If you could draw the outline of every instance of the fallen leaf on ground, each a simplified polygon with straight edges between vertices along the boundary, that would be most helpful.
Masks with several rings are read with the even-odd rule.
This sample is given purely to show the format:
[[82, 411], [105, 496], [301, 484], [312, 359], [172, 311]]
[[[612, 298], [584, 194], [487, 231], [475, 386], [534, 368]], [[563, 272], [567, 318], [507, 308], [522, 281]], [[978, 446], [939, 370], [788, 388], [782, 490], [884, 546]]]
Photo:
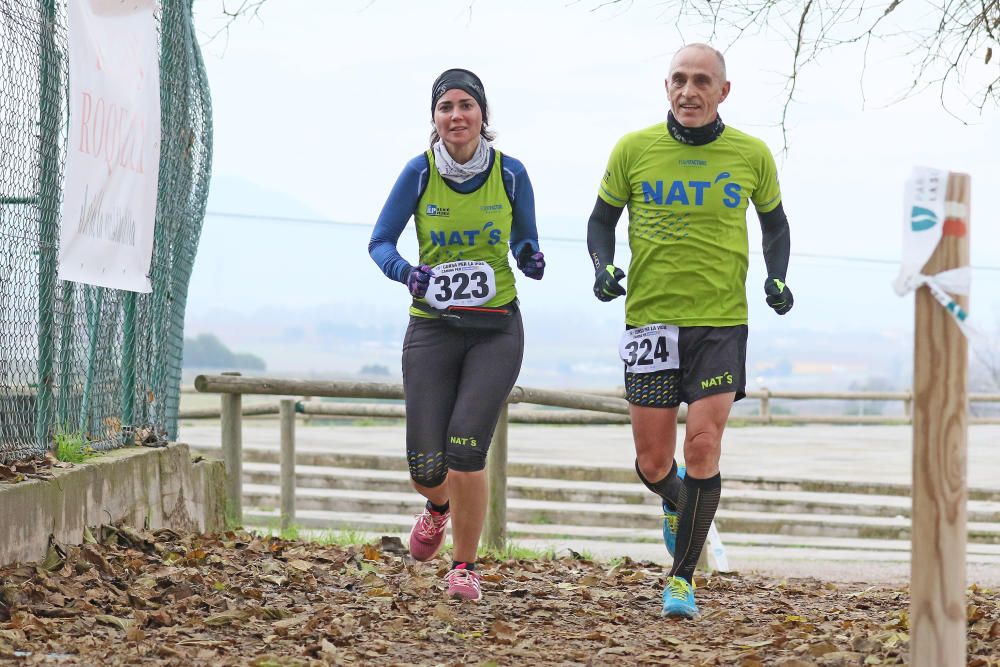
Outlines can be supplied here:
[[[173, 664], [197, 667], [249, 664], [259, 667], [316, 667], [327, 664], [560, 664], [684, 664], [803, 667], [903, 664], [909, 655], [907, 587], [889, 586], [732, 574], [699, 577], [698, 602], [703, 614], [695, 623], [659, 618], [660, 594], [668, 570], [659, 564], [626, 560], [615, 565], [574, 559], [527, 560], [483, 558], [477, 568], [483, 575], [484, 595], [479, 604], [445, 600], [442, 577], [450, 565], [446, 554], [420, 564], [385, 541], [374, 542], [366, 560], [364, 547], [311, 544], [237, 531], [199, 535], [164, 530], [138, 531], [119, 526], [92, 528], [86, 546], [50, 549], [42, 562], [0, 568], [0, 655], [45, 656], [67, 654], [75, 664], [120, 667], [135, 664]], [[969, 587], [968, 664], [997, 667], [994, 648], [1000, 636], [1000, 605], [994, 592]]]

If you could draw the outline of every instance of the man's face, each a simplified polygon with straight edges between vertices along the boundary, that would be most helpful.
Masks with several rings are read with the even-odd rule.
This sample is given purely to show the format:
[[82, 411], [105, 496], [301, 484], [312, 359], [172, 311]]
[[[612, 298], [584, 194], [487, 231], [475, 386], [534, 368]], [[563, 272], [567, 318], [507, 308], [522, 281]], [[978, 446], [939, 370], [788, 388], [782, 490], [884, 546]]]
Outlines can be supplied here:
[[689, 47], [678, 52], [672, 61], [669, 75], [665, 82], [667, 92], [673, 114], [676, 120], [685, 127], [698, 127], [706, 125], [716, 120], [718, 105], [726, 98], [730, 90], [730, 82], [726, 81], [718, 58], [711, 50], [694, 47]]

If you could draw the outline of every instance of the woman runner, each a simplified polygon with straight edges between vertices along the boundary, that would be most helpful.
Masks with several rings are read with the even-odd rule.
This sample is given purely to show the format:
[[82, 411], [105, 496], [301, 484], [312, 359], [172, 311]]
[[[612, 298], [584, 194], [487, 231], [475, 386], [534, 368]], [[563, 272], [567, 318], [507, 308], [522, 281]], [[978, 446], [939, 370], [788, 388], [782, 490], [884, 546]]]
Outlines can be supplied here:
[[[480, 600], [480, 577], [475, 568], [478, 545], [487, 507], [486, 457], [498, 416], [519, 373], [523, 349], [523, 331], [513, 273], [507, 257], [508, 248], [526, 277], [541, 280], [546, 265], [538, 244], [532, 187], [522, 163], [490, 146], [495, 134], [488, 129], [488, 107], [482, 81], [465, 69], [449, 69], [438, 77], [431, 89], [432, 147], [408, 162], [396, 182], [376, 223], [368, 252], [386, 276], [405, 285], [413, 299], [402, 351], [402, 364], [406, 409], [406, 450], [412, 485], [427, 500], [408, 537], [412, 557], [423, 562], [432, 559], [444, 544], [449, 518], [453, 524], [453, 565], [446, 576], [448, 596], [460, 599]], [[412, 215], [419, 244], [419, 262], [413, 266], [398, 253], [397, 242]]]

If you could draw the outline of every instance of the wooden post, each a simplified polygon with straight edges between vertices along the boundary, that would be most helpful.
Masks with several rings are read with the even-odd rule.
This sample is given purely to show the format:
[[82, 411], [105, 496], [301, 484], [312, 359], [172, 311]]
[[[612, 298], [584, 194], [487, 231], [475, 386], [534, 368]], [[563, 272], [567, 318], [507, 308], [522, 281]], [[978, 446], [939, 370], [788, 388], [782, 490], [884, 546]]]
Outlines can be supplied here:
[[508, 441], [508, 405], [505, 403], [501, 411], [490, 448], [487, 461], [487, 476], [489, 488], [489, 500], [482, 541], [487, 548], [502, 549], [506, 546], [506, 504]]
[[[913, 437], [913, 487], [910, 630], [910, 658], [914, 667], [957, 667], [966, 664], [966, 503], [967, 499], [966, 460], [968, 409], [967, 380], [967, 340], [948, 311], [936, 301], [926, 286], [916, 292]], [[944, 236], [923, 270], [926, 275], [969, 265], [969, 225], [970, 181], [966, 174], [949, 173]], [[952, 295], [966, 312], [969, 298], [963, 295]]]
[[[242, 430], [241, 426], [242, 412], [242, 395], [237, 393], [221, 395], [221, 437], [226, 476], [226, 521], [235, 527], [242, 526]], [[237, 372], [229, 372], [222, 375], [241, 375]]]
[[295, 520], [295, 489], [296, 483], [295, 460], [295, 439], [296, 401], [292, 399], [281, 399], [280, 404], [280, 527], [283, 534], [291, 528]]
[[[304, 425], [310, 425], [312, 422], [312, 417], [309, 413], [305, 413], [303, 419]], [[304, 403], [311, 401], [313, 397], [311, 396], [304, 396], [299, 400]]]
[[770, 391], [767, 387], [763, 387], [762, 390], [763, 394], [760, 400], [760, 415], [765, 423], [770, 422]]
[[904, 415], [908, 420], [912, 421], [913, 409], [913, 395], [912, 391], [909, 391], [904, 399]]

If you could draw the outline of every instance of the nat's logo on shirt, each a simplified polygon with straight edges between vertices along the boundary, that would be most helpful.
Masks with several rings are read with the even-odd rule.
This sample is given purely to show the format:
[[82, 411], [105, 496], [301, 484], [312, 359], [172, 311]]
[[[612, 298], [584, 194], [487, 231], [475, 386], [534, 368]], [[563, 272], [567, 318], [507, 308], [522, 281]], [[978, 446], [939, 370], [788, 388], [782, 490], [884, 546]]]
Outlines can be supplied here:
[[481, 241], [485, 240], [488, 245], [492, 246], [502, 242], [502, 230], [494, 227], [494, 221], [489, 221], [480, 229], [450, 230], [430, 230], [429, 234], [432, 246], [474, 246]]
[[715, 178], [713, 182], [692, 180], [691, 181], [675, 180], [666, 185], [661, 179], [654, 182], [646, 181], [641, 182], [644, 202], [662, 205], [703, 206], [705, 201], [706, 193], [721, 189], [723, 205], [729, 208], [737, 208], [742, 200], [742, 185], [732, 182], [719, 182], [732, 177], [729, 172], [722, 172]]
[[450, 208], [441, 208], [434, 204], [428, 204], [426, 207], [426, 214], [429, 216], [446, 217], [450, 216]]

